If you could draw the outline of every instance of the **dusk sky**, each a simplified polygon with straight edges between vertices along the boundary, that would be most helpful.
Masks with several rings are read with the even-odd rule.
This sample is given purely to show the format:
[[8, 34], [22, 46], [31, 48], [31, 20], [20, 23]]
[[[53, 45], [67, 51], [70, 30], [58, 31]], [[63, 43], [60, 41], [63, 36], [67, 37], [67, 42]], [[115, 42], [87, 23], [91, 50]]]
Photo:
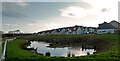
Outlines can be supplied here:
[[19, 29], [20, 30], [23, 32], [27, 33], [32, 32], [38, 32], [40, 31], [53, 29], [58, 28], [72, 26], [76, 25], [85, 26], [98, 27], [99, 22], [100, 23], [103, 23], [104, 21], [109, 22], [113, 20], [119, 21], [118, 20], [118, 1], [120, 0], [73, 0], [64, 2], [65, 0], [57, 1], [59, 0], [52, 0], [51, 2], [48, 0], [45, 1], [41, 0], [22, 0], [4, 0], [2, 4], [2, 25], [3, 31], [7, 32], [10, 31]]

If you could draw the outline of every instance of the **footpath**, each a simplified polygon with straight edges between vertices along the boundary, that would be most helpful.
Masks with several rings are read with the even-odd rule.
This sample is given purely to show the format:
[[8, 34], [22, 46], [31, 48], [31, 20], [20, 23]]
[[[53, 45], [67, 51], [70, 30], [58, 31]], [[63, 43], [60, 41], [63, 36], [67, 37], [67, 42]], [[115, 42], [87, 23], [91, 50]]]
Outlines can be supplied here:
[[7, 42], [9, 42], [15, 40], [17, 38], [12, 38], [14, 39], [7, 39], [3, 42], [1, 42], [0, 41], [0, 45], [2, 45], [2, 43], [4, 43], [4, 47], [3, 52], [1, 57], [1, 61], [5, 61], [5, 57], [6, 53]]

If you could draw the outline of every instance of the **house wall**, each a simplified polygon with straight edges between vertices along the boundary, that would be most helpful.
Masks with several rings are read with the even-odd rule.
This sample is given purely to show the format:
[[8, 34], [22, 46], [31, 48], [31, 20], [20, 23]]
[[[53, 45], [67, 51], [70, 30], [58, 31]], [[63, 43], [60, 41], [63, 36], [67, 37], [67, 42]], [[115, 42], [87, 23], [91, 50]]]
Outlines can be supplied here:
[[36, 35], [40, 35], [42, 34], [38, 34]]
[[88, 28], [81, 28], [82, 32], [88, 32]]
[[120, 24], [119, 24], [116, 22], [111, 22], [110, 24], [119, 30], [120, 30]]
[[77, 31], [77, 34], [81, 34], [83, 31], [83, 29], [79, 27]]
[[45, 35], [44, 32], [40, 34], [39, 32], [37, 35]]
[[67, 30], [63, 29], [59, 32], [59, 35], [65, 35], [67, 33], [65, 31]]
[[66, 35], [71, 35], [73, 33], [68, 31], [67, 30]]
[[68, 31], [67, 30], [66, 35], [68, 35]]
[[68, 35], [69, 35], [73, 34], [72, 30], [69, 30], [65, 33]]
[[48, 32], [47, 35], [51, 35], [52, 34]]
[[58, 34], [56, 30], [54, 30], [50, 33], [53, 35], [57, 35]]
[[97, 32], [97, 34], [101, 34], [110, 33], [108, 32], [113, 33], [114, 33], [114, 30], [116, 29], [98, 29]]
[[92, 28], [91, 29], [90, 27], [89, 32], [96, 33], [96, 30]]
[[73, 31], [72, 34], [77, 34], [77, 31]]

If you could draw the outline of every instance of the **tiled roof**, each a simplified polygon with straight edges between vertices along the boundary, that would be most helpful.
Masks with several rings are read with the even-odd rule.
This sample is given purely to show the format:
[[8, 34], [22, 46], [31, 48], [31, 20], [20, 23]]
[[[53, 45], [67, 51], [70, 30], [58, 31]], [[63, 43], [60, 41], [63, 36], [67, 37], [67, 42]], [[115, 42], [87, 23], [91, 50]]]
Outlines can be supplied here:
[[70, 29], [73, 31], [77, 31], [78, 27], [71, 27]]
[[[72, 26], [72, 27], [67, 27], [65, 28], [66, 29], [66, 33], [67, 31], [71, 30], [71, 31], [77, 31], [79, 27], [82, 27], [82, 26]], [[70, 29], [68, 30], [68, 29]]]
[[38, 34], [42, 34], [44, 32], [38, 32]]
[[120, 23], [114, 20], [109, 23], [115, 22], [119, 24], [120, 24]]

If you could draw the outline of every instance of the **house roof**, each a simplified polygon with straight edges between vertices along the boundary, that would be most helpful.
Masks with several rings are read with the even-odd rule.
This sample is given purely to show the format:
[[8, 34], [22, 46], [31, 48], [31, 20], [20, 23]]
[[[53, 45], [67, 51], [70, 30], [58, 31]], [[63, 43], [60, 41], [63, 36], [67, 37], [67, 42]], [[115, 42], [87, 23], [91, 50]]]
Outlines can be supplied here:
[[[66, 29], [66, 33], [68, 31], [71, 30], [71, 31], [77, 31], [79, 27], [82, 27], [82, 26], [77, 26], [77, 25], [71, 27], [67, 27], [65, 28]], [[69, 29], [69, 30], [68, 29]]]
[[54, 30], [48, 30], [46, 31], [44, 32], [46, 33], [50, 33]]
[[120, 23], [114, 20], [109, 23], [116, 28], [118, 30], [120, 30]]
[[55, 30], [57, 31], [58, 32], [59, 32], [64, 28], [60, 28]]
[[73, 31], [77, 31], [78, 30], [78, 26], [76, 27], [71, 27], [70, 29]]
[[45, 34], [49, 32], [47, 31], [45, 31]]
[[98, 25], [100, 26], [96, 29], [117, 29], [109, 23], [105, 22], [101, 24]]
[[45, 31], [40, 31], [42, 32], [38, 32], [37, 34], [41, 34]]
[[110, 23], [114, 22], [120, 24], [120, 23], [114, 20], [110, 22]]
[[87, 27], [88, 29], [93, 28], [91, 29], [96, 29], [96, 27]]

